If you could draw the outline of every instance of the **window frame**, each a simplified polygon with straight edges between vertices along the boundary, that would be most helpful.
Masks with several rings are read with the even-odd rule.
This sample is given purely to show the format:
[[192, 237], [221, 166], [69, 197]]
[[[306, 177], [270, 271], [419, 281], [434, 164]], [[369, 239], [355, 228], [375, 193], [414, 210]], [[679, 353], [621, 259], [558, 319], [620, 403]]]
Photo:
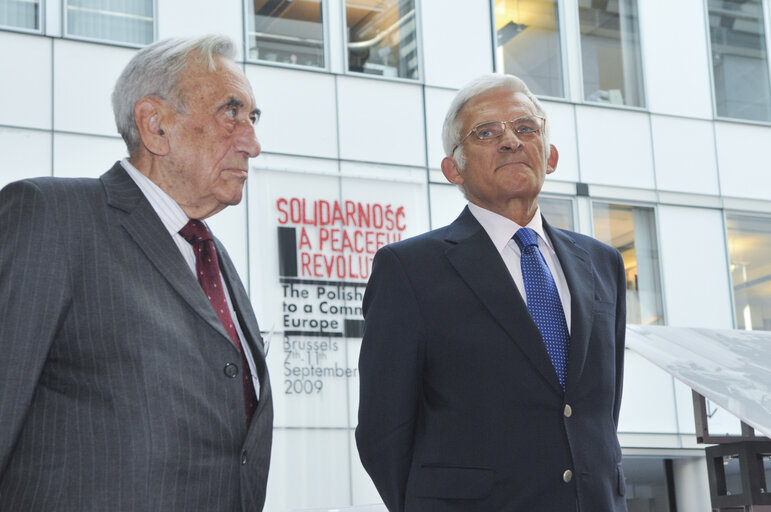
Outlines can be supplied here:
[[250, 12], [248, 4], [251, 0], [242, 0], [243, 39], [244, 51], [244, 63], [264, 65], [283, 68], [316, 72], [331, 72], [330, 61], [330, 22], [329, 24], [330, 8], [329, 3], [337, 0], [319, 0], [321, 5], [322, 47], [324, 66], [310, 66], [302, 64], [295, 64], [258, 59], [250, 57], [250, 41], [249, 22]]
[[45, 14], [46, 0], [39, 0], [38, 5], [39, 6], [37, 18], [38, 29], [33, 29], [11, 25], [6, 25], [0, 24], [0, 31], [5, 31], [29, 34], [37, 35], [41, 35], [44, 33], [45, 25]]
[[83, 36], [69, 33], [68, 22], [68, 5], [71, 0], [61, 0], [61, 12], [62, 38], [69, 40], [103, 44], [114, 46], [133, 48], [142, 48], [158, 40], [158, 0], [152, 0], [153, 25], [152, 32], [152, 40], [147, 43], [135, 43], [110, 39], [103, 39], [96, 37]]
[[413, 0], [415, 13], [415, 39], [417, 47], [418, 73], [416, 78], [409, 78], [377, 75], [363, 72], [353, 71], [349, 70], [348, 43], [348, 39], [347, 0], [335, 0], [340, 2], [342, 22], [341, 28], [342, 30], [343, 74], [351, 76], [396, 82], [415, 84], [424, 82], [424, 66], [422, 36], [422, 23], [421, 0]]

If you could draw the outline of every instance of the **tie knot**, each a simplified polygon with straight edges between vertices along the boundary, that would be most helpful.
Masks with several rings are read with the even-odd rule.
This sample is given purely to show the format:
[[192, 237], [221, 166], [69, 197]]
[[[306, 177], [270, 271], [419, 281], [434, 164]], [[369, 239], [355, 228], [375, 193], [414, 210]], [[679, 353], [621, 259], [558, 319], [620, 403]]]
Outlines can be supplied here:
[[207, 228], [200, 220], [190, 219], [186, 225], [178, 233], [188, 242], [193, 245], [201, 241], [210, 240], [211, 236]]
[[527, 247], [534, 246], [538, 247], [537, 235], [534, 230], [524, 227], [526, 228], [521, 228], [514, 234], [513, 238], [521, 250], [524, 251]]

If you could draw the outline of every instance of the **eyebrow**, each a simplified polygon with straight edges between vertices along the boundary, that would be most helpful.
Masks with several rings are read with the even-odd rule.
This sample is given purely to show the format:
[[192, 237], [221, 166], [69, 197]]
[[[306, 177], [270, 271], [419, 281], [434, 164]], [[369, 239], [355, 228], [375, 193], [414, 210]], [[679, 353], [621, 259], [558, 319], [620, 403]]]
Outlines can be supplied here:
[[[234, 96], [231, 96], [228, 101], [223, 107], [225, 109], [232, 107], [236, 107], [240, 108], [244, 106], [244, 102]], [[260, 117], [262, 111], [258, 108], [254, 108], [250, 113], [251, 114]]]

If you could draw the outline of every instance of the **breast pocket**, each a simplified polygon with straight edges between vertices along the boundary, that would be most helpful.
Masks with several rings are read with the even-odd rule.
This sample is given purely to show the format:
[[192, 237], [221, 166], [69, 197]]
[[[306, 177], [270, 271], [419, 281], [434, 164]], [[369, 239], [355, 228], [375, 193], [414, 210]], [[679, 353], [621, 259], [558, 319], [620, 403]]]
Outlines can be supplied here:
[[616, 306], [615, 302], [610, 302], [599, 300], [595, 300], [593, 307], [593, 312], [596, 316], [598, 314], [605, 315], [609, 315], [615, 317], [616, 310]]

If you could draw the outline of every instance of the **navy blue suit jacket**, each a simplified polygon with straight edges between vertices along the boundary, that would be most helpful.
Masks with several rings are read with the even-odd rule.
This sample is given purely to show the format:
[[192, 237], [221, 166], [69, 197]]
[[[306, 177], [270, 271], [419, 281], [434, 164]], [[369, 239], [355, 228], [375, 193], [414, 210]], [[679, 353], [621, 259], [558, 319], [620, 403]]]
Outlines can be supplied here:
[[356, 437], [361, 459], [390, 511], [522, 511], [526, 510], [600, 512], [626, 510], [621, 455], [616, 433], [621, 396], [625, 324], [625, 274], [622, 258], [616, 250], [589, 237], [544, 225], [563, 269], [571, 294], [571, 334], [566, 389], [563, 393], [538, 330], [501, 257], [489, 237], [467, 208], [451, 225], [386, 247], [377, 252], [363, 303], [365, 326], [360, 358], [360, 407]]

